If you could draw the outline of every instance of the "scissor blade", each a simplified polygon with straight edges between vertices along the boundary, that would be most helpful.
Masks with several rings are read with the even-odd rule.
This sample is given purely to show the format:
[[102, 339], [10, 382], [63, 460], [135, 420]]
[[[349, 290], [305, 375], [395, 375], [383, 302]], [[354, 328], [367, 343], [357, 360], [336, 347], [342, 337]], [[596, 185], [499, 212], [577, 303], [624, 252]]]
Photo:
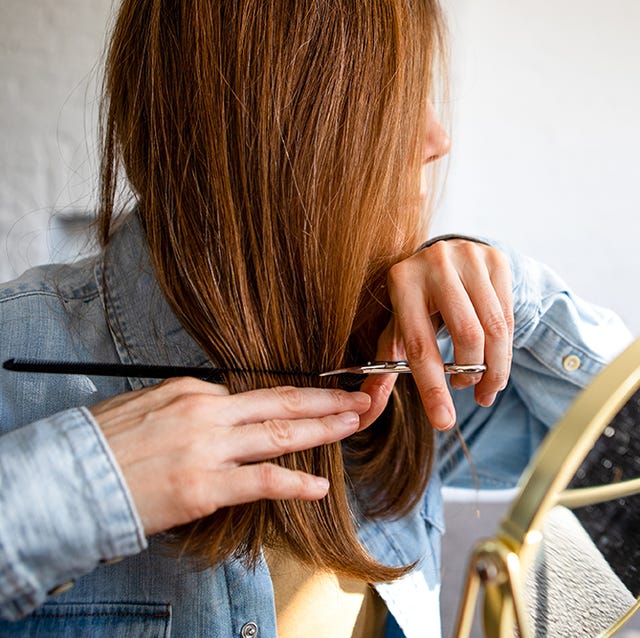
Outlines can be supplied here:
[[319, 374], [320, 377], [324, 377], [340, 375], [345, 374], [365, 374], [362, 366], [354, 366], [350, 367], [344, 368], [328, 371], [323, 372]]
[[374, 361], [363, 364], [320, 373], [319, 377], [343, 374], [377, 374], [400, 373], [410, 373], [411, 371], [406, 361]]
[[[411, 373], [410, 367], [407, 361], [377, 361], [364, 364], [323, 372], [318, 376], [323, 377], [345, 374], [378, 374], [401, 373]], [[454, 363], [444, 363], [444, 372], [448, 375], [471, 374], [483, 374], [486, 370], [486, 364], [458, 365]]]

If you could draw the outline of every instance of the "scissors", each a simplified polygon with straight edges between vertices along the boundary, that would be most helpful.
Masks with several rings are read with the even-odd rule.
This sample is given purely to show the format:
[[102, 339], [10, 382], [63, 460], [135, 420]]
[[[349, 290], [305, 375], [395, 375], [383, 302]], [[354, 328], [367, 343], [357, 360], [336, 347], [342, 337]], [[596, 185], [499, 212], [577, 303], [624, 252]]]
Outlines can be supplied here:
[[[411, 369], [409, 365], [408, 361], [373, 361], [365, 364], [357, 365], [319, 373], [319, 377], [324, 377], [345, 374], [376, 374], [399, 373], [411, 373]], [[444, 370], [445, 374], [455, 375], [458, 374], [473, 374], [485, 372], [487, 368], [485, 364], [460, 365], [453, 363], [444, 363]]]

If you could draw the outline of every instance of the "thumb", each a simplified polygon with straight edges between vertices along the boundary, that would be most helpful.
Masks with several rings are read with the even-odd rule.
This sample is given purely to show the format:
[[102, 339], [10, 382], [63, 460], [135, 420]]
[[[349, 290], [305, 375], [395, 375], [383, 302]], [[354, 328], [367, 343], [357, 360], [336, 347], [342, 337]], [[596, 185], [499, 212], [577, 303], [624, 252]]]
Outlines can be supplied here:
[[[393, 374], [375, 374], [367, 376], [360, 389], [371, 397], [371, 405], [367, 412], [360, 416], [360, 430], [370, 426], [383, 412], [387, 404], [398, 375], [398, 373]], [[401, 338], [394, 319], [392, 318], [381, 334], [377, 343], [376, 360], [387, 361], [403, 360], [406, 356]]]

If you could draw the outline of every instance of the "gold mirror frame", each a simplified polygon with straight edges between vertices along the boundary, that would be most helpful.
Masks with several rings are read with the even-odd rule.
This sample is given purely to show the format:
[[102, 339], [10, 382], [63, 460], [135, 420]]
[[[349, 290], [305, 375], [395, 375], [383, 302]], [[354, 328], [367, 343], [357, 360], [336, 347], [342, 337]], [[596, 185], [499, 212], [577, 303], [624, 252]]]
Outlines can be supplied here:
[[[542, 537], [541, 527], [547, 513], [557, 505], [576, 507], [640, 493], [640, 479], [632, 479], [613, 484], [581, 489], [565, 489], [599, 437], [615, 416], [640, 386], [640, 339], [638, 339], [602, 371], [578, 396], [566, 414], [548, 434], [519, 481], [519, 492], [499, 526], [496, 536], [475, 546], [471, 558], [454, 636], [460, 638], [469, 638], [480, 590], [484, 589], [483, 614], [485, 636], [489, 638], [514, 638], [516, 626], [521, 638], [531, 638], [523, 588], [523, 576]], [[612, 626], [601, 635], [606, 638], [617, 632], [640, 607], [639, 600]]]

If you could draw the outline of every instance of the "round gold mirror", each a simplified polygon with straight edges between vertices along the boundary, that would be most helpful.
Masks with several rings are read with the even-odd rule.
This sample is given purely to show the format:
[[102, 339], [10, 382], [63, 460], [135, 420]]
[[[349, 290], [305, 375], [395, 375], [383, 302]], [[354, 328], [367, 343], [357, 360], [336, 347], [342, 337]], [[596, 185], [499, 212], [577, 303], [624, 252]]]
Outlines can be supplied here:
[[520, 480], [518, 494], [500, 525], [495, 537], [477, 545], [473, 552], [455, 634], [459, 638], [469, 637], [480, 590], [484, 593], [480, 605], [485, 635], [489, 638], [594, 636], [638, 636], [631, 628], [640, 623], [634, 616], [640, 604], [640, 437], [634, 433], [640, 422], [640, 338], [606, 368], [579, 396], [570, 409], [549, 434]]

